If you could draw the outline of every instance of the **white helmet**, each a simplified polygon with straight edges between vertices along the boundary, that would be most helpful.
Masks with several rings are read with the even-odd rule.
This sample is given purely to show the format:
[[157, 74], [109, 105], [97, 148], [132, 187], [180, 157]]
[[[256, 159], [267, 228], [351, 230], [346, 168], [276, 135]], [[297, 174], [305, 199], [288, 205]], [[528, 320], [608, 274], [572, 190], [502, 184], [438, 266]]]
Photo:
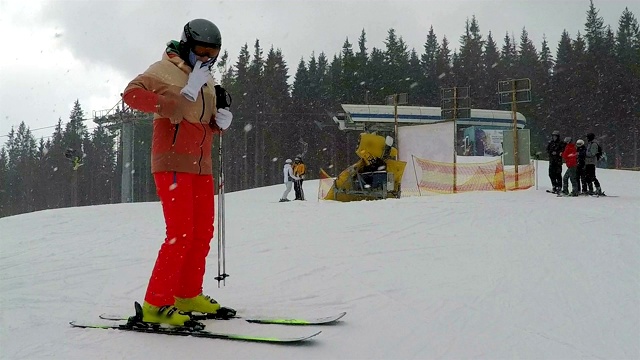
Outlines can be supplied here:
[[291, 164], [292, 162], [292, 160], [290, 159], [286, 159], [285, 163], [287, 164]]
[[577, 147], [578, 145], [579, 147], [584, 145], [584, 141], [582, 139], [578, 139], [576, 143]]

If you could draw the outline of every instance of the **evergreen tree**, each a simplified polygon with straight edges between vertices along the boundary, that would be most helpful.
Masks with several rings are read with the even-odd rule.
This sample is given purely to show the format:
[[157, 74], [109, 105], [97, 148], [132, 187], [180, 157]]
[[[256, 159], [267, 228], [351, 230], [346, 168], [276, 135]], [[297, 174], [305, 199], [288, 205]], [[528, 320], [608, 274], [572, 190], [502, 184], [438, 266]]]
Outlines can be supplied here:
[[17, 131], [11, 130], [8, 136], [7, 145], [7, 181], [8, 197], [11, 213], [22, 213], [36, 210], [34, 194], [33, 193], [34, 186], [38, 180], [36, 176], [36, 156], [37, 150], [35, 140], [25, 123], [21, 122], [18, 127]]
[[47, 144], [44, 153], [43, 180], [46, 208], [58, 208], [68, 206], [66, 202], [68, 192], [70, 167], [68, 161], [64, 156], [66, 147], [63, 141], [63, 126], [62, 119], [59, 118], [49, 142]]
[[[106, 127], [100, 125], [94, 129], [87, 153], [87, 169], [91, 177], [87, 202], [90, 204], [104, 204], [113, 203], [117, 197], [114, 180], [116, 155], [115, 154], [115, 140]], [[149, 166], [143, 173], [150, 174]], [[149, 163], [144, 165], [150, 166]]]
[[340, 82], [339, 84], [342, 90], [342, 96], [341, 103], [357, 103], [361, 102], [361, 75], [359, 75], [358, 62], [353, 51], [352, 45], [347, 38], [343, 45], [340, 59], [342, 72], [340, 78]]
[[297, 107], [302, 106], [310, 101], [310, 97], [307, 91], [310, 87], [310, 81], [311, 83], [309, 72], [306, 63], [302, 57], [298, 64], [296, 72], [294, 78], [292, 89], [292, 96], [296, 102]]
[[543, 41], [541, 45], [540, 58], [540, 63], [547, 79], [551, 76], [554, 64], [554, 59], [545, 36], [543, 36]]
[[[371, 78], [370, 68], [368, 65], [368, 53], [366, 45], [366, 34], [364, 28], [358, 40], [358, 50], [355, 54], [355, 65], [358, 70], [355, 81], [357, 82], [358, 86], [354, 96], [356, 103], [361, 98], [364, 104], [368, 99], [368, 94], [371, 90], [370, 85], [367, 81]], [[360, 94], [364, 94], [364, 96], [360, 97]]]
[[263, 80], [264, 66], [263, 51], [257, 39], [254, 45], [254, 51], [249, 69], [249, 77], [252, 79], [251, 84], [247, 89], [248, 96], [246, 100], [251, 104], [249, 109], [250, 113], [249, 117], [254, 119], [253, 136], [253, 187], [259, 187], [264, 185], [264, 181], [266, 174], [265, 165], [264, 126], [263, 122], [264, 120], [265, 84]]
[[406, 92], [410, 93], [409, 94], [409, 99], [411, 104], [415, 105], [424, 104], [425, 100], [424, 95], [424, 91], [420, 91], [425, 85], [425, 80], [423, 71], [420, 59], [414, 48], [410, 51], [408, 68], [407, 79], [408, 86]]
[[366, 98], [370, 104], [383, 104], [385, 100], [386, 95], [388, 95], [388, 91], [385, 87], [385, 71], [387, 71], [387, 67], [384, 52], [381, 50], [374, 47], [371, 52], [368, 64], [368, 77], [366, 81], [368, 92], [363, 94], [363, 98]]
[[452, 63], [451, 52], [449, 48], [449, 43], [445, 35], [443, 37], [437, 56], [436, 71], [438, 75], [439, 83], [439, 88], [446, 88], [454, 86], [454, 81], [452, 71]]
[[[83, 140], [88, 134], [87, 128], [84, 122], [84, 113], [78, 100], [76, 100], [70, 114], [69, 121], [66, 125], [62, 140], [65, 149], [72, 149], [84, 160]], [[80, 199], [84, 198], [84, 194], [80, 193], [80, 184], [85, 181], [85, 171], [81, 168], [74, 170], [74, 164], [70, 158], [67, 167], [62, 169], [67, 176], [67, 182], [66, 187], [68, 192], [65, 195], [65, 202], [66, 206], [77, 206], [81, 205]]]
[[[598, 11], [595, 7], [592, 0], [590, 0], [590, 5], [587, 14], [587, 21], [585, 25], [586, 30], [585, 37], [588, 51], [593, 55], [601, 52], [605, 39], [605, 32], [604, 19], [598, 15]], [[599, 64], [592, 64], [596, 66]]]
[[539, 69], [536, 77], [533, 81], [533, 96], [536, 100], [533, 111], [534, 118], [537, 123], [537, 126], [531, 137], [532, 154], [543, 153], [546, 138], [545, 137], [551, 124], [550, 111], [550, 106], [554, 103], [552, 87], [552, 75], [554, 64], [553, 56], [549, 48], [546, 38], [543, 35], [543, 41], [541, 45], [541, 50], [539, 56]]
[[588, 119], [584, 124], [587, 128], [599, 133], [598, 126], [607, 115], [604, 110], [605, 105], [603, 95], [607, 94], [604, 80], [610, 71], [611, 63], [610, 61], [613, 49], [607, 49], [606, 44], [606, 31], [603, 18], [598, 15], [598, 11], [591, 0], [589, 8], [587, 12], [587, 19], [585, 25], [585, 34], [584, 38], [585, 45], [575, 44], [584, 48], [584, 57], [580, 58], [579, 68], [580, 74], [580, 84], [582, 91], [579, 92], [579, 96], [584, 97], [586, 101], [586, 107], [581, 107]]
[[500, 63], [500, 53], [497, 45], [493, 38], [492, 34], [490, 31], [486, 38], [484, 51], [482, 59], [484, 72], [481, 74], [479, 86], [477, 93], [473, 96], [472, 107], [484, 109], [497, 109], [499, 102], [497, 91], [497, 85], [501, 78], [499, 63]]
[[610, 97], [615, 104], [613, 107], [619, 121], [617, 125], [618, 140], [615, 148], [616, 159], [619, 165], [625, 167], [639, 167], [640, 146], [638, 146], [640, 139], [640, 29], [637, 20], [632, 12], [625, 8], [618, 22], [618, 27], [615, 37], [614, 54], [615, 66], [612, 72], [613, 81], [616, 86], [616, 97]]
[[[218, 59], [216, 63], [216, 66], [221, 76], [220, 84], [223, 86], [227, 86], [227, 81], [230, 81], [232, 76], [233, 76], [233, 72], [229, 72], [230, 68], [228, 63], [229, 59], [229, 55], [226, 49]], [[229, 77], [229, 80], [226, 79]]]
[[248, 45], [244, 44], [240, 51], [235, 67], [234, 75], [226, 91], [233, 95], [233, 104], [234, 122], [224, 135], [237, 140], [230, 143], [226, 141], [225, 150], [231, 154], [236, 154], [234, 159], [231, 162], [232, 166], [226, 168], [225, 188], [230, 191], [249, 188], [251, 183], [253, 168], [248, 164], [252, 154], [250, 143], [250, 136], [255, 133], [254, 128], [255, 120], [252, 114], [251, 101], [248, 90], [253, 80], [249, 73], [250, 59], [250, 54], [248, 50]]
[[503, 79], [510, 79], [517, 78], [515, 71], [515, 67], [517, 59], [518, 54], [517, 53], [515, 39], [512, 39], [507, 32], [504, 38], [504, 43], [501, 50], [500, 69]]
[[336, 105], [330, 101], [329, 90], [327, 84], [327, 75], [329, 66], [327, 57], [324, 53], [320, 53], [318, 57], [317, 64], [317, 70], [314, 77], [311, 79], [319, 84], [319, 90], [317, 104], [322, 109], [330, 109]]
[[[265, 119], [266, 128], [264, 130], [265, 157], [268, 159], [265, 163], [266, 177], [264, 181], [269, 185], [280, 183], [282, 181], [280, 171], [280, 163], [271, 160], [282, 156], [286, 151], [282, 139], [291, 135], [288, 131], [291, 117], [290, 112], [291, 105], [290, 92], [288, 81], [288, 69], [283, 57], [280, 49], [274, 50], [272, 46], [267, 56], [265, 63], [263, 79], [264, 83], [268, 84], [265, 89], [265, 99], [264, 103]], [[300, 127], [305, 127], [304, 120], [294, 124]]]
[[384, 84], [384, 92], [383, 96], [407, 92], [412, 82], [406, 75], [410, 73], [409, 64], [409, 54], [406, 44], [401, 36], [397, 36], [394, 28], [388, 30], [387, 37], [385, 41], [386, 48], [384, 52], [385, 58], [386, 70], [383, 74]]
[[424, 52], [421, 56], [420, 60], [423, 71], [424, 80], [419, 89], [421, 96], [411, 96], [417, 98], [417, 103], [426, 106], [440, 106], [440, 94], [438, 72], [438, 62], [439, 46], [437, 37], [432, 26], [431, 25], [424, 47]]
[[7, 216], [11, 214], [10, 209], [10, 204], [9, 190], [10, 192], [9, 182], [8, 155], [6, 150], [3, 146], [0, 150], [0, 217]]
[[456, 75], [456, 86], [463, 87], [470, 86], [471, 97], [477, 97], [477, 93], [483, 93], [484, 91], [482, 80], [485, 70], [483, 66], [482, 56], [483, 52], [482, 49], [485, 43], [480, 33], [479, 26], [474, 15], [471, 20], [467, 19], [465, 26], [465, 32], [460, 39], [460, 49], [453, 70]]
[[572, 89], [575, 72], [573, 60], [573, 55], [572, 40], [568, 32], [564, 30], [559, 41], [555, 64], [553, 70], [553, 75], [551, 87], [551, 96], [553, 100], [550, 105], [549, 117], [546, 128], [541, 128], [540, 131], [544, 131], [546, 136], [550, 136], [550, 133], [555, 130], [561, 131], [566, 135], [566, 129], [561, 129], [561, 125], [567, 123], [573, 118], [572, 114], [575, 110], [575, 104], [572, 104], [574, 95]]

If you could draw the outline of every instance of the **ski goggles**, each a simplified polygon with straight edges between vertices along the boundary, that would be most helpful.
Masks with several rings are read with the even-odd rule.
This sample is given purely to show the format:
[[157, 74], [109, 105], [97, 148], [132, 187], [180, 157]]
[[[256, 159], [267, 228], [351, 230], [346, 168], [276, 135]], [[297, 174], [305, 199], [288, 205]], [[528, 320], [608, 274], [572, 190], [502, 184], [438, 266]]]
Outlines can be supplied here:
[[213, 59], [218, 57], [220, 50], [219, 46], [218, 48], [213, 47], [200, 45], [195, 45], [192, 50], [195, 55], [203, 57], [208, 57]]

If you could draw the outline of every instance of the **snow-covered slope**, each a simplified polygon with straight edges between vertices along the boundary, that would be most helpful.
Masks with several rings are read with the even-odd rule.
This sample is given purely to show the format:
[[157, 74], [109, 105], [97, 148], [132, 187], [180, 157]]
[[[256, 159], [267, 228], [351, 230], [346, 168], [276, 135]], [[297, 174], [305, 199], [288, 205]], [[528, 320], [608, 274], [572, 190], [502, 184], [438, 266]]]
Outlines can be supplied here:
[[[164, 226], [159, 203], [122, 204], [43, 211], [0, 219], [1, 319], [0, 356], [7, 359], [453, 359], [472, 358], [495, 359], [640, 359], [640, 172], [597, 170], [605, 192], [621, 197], [599, 198], [558, 198], [543, 191], [549, 187], [545, 163], [540, 162], [540, 188], [516, 192], [482, 192], [369, 202], [341, 203], [325, 201], [278, 203], [283, 185], [226, 194], [227, 284], [219, 289], [214, 277], [217, 273], [216, 238], [212, 243], [204, 289], [224, 304], [252, 315], [324, 315], [347, 310], [347, 316], [335, 326], [313, 327], [324, 332], [305, 346], [285, 346], [70, 328], [69, 320], [95, 320], [100, 312], [123, 313], [132, 311], [132, 301], [141, 301], [158, 248], [163, 240]], [[213, 330], [283, 335], [304, 332], [312, 329], [250, 324], [239, 321], [210, 321], [207, 328]], [[307, 181], [305, 186], [309, 199], [317, 190], [317, 181]]]

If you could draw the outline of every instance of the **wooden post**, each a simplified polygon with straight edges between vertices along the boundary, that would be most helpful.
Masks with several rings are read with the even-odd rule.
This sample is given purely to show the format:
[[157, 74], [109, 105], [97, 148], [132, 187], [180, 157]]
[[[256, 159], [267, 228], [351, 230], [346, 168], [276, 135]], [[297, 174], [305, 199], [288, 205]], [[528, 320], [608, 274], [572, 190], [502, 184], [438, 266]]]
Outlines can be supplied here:
[[512, 106], [513, 132], [514, 153], [515, 175], [515, 189], [519, 189], [519, 181], [518, 160], [519, 156], [518, 155], [518, 133], [517, 120], [516, 85], [516, 81], [512, 79]]
[[457, 193], [457, 119], [458, 114], [457, 113], [457, 87], [453, 87], [453, 99], [454, 103], [453, 108], [453, 112], [454, 134], [454, 139], [453, 173], [453, 193]]
[[398, 113], [397, 109], [398, 103], [398, 94], [393, 94], [394, 100], [394, 144], [396, 148], [397, 152], [396, 160], [397, 159], [399, 159], [398, 135]]

